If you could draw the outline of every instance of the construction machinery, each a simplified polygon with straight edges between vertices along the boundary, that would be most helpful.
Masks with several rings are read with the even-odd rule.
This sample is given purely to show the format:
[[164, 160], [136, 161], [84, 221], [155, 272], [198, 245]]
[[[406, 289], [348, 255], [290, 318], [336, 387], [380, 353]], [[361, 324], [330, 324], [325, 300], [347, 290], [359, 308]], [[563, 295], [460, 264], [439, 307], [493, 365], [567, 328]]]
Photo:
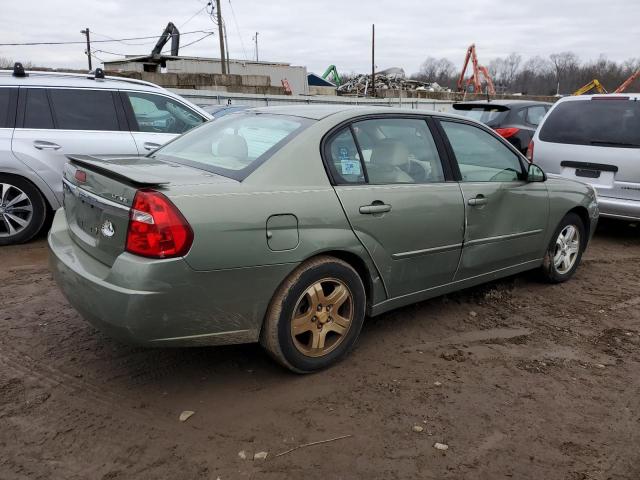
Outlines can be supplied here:
[[160, 58], [163, 47], [171, 40], [171, 56], [178, 56], [179, 49], [180, 35], [178, 28], [171, 22], [169, 22], [160, 36], [156, 44], [151, 53], [151, 57], [156, 58]]
[[604, 86], [603, 86], [599, 80], [594, 79], [589, 82], [574, 92], [572, 95], [576, 96], [585, 94], [594, 89], [600, 94], [604, 94], [608, 93]]
[[[471, 44], [467, 50], [465, 59], [461, 73], [457, 83], [457, 88], [458, 92], [466, 92], [471, 84], [472, 84], [474, 93], [482, 93], [482, 83], [480, 77], [481, 74], [484, 78], [487, 86], [487, 94], [495, 95], [495, 88], [491, 77], [486, 67], [479, 64], [477, 57], [475, 44]], [[469, 62], [471, 61], [473, 73], [465, 82], [465, 75]]]
[[[335, 84], [336, 87], [339, 87], [342, 83], [341, 77], [340, 76], [335, 65], [330, 65], [325, 71], [323, 75], [322, 76], [323, 79], [328, 80]], [[331, 76], [331, 80], [327, 78]]]
[[625, 91], [637, 78], [640, 78], [640, 70], [638, 70], [634, 73], [621, 84], [614, 92], [615, 93], [621, 93]]

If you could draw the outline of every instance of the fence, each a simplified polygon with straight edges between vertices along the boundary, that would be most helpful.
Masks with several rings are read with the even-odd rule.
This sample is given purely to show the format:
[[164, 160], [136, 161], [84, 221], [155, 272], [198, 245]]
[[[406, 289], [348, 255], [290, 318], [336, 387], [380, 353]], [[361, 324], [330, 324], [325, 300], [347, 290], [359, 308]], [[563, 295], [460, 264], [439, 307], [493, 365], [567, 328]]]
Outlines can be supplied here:
[[175, 93], [179, 94], [193, 103], [200, 105], [224, 105], [228, 104], [239, 105], [246, 105], [251, 107], [296, 104], [333, 104], [392, 107], [399, 108], [431, 110], [441, 112], [450, 111], [453, 101], [449, 100], [422, 99], [410, 98], [363, 98], [340, 96], [270, 95], [246, 94], [221, 91], [184, 89], [170, 89]]

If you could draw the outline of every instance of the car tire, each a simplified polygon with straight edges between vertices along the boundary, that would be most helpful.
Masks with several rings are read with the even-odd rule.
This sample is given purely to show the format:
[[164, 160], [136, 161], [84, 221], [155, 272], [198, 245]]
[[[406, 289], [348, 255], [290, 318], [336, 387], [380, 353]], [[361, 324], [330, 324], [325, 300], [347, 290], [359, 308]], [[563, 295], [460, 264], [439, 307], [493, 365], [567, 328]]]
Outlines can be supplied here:
[[47, 208], [45, 200], [39, 190], [29, 181], [17, 176], [0, 174], [0, 246], [23, 243], [32, 239], [42, 228], [46, 218]]
[[320, 256], [307, 261], [294, 270], [281, 285], [272, 299], [263, 326], [260, 339], [261, 344], [276, 361], [286, 368], [297, 373], [309, 373], [323, 369], [335, 363], [347, 354], [356, 342], [364, 321], [366, 306], [366, 294], [362, 280], [354, 268], [342, 260], [328, 256]]
[[587, 239], [585, 226], [580, 217], [574, 213], [568, 213], [562, 220], [556, 229], [544, 257], [541, 269], [542, 276], [544, 280], [550, 283], [560, 283], [569, 280], [574, 274], [581, 260], [582, 254], [585, 248]]

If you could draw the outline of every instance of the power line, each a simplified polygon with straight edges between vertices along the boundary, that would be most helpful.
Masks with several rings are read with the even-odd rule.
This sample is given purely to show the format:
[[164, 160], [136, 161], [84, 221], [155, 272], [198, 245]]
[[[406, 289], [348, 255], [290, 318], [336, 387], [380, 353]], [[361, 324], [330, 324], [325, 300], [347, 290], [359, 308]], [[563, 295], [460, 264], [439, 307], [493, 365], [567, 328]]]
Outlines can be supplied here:
[[[87, 41], [66, 41], [62, 42], [27, 42], [5, 43], [0, 43], [0, 46], [27, 46], [50, 45], [70, 45], [85, 44]], [[139, 37], [133, 37], [117, 39], [97, 40], [91, 41], [94, 43], [107, 43], [120, 42], [132, 40], [157, 39], [157, 35], [153, 36]], [[198, 33], [214, 34], [214, 32], [202, 30], [197, 30], [195, 31], [181, 33], [180, 36]]]
[[187, 20], [181, 24], [179, 28], [181, 28], [188, 23], [199, 14], [206, 9], [208, 5], [205, 5], [205, 6], [199, 9]]
[[[181, 48], [185, 48], [201, 41], [215, 34], [212, 32], [210, 32], [205, 35], [191, 42], [181, 46]], [[95, 49], [97, 50], [93, 50], [93, 52], [103, 53], [111, 55], [126, 57], [129, 54], [113, 52], [100, 49]], [[162, 51], [162, 53], [166, 53], [166, 52], [170, 51], [170, 47]]]
[[239, 27], [233, 6], [231, 2], [231, 0], [229, 0], [229, 5], [231, 9], [232, 15], [236, 28], [238, 36], [239, 37], [245, 61], [249, 60], [248, 59], [245, 47]]

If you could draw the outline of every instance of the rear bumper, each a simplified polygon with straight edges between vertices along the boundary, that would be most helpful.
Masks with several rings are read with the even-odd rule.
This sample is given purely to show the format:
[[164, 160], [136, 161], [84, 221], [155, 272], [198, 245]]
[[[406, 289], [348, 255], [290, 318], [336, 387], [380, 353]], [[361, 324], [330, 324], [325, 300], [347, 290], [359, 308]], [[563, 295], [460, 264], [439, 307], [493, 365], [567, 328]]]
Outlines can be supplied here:
[[601, 217], [605, 217], [616, 218], [626, 220], [640, 220], [640, 201], [621, 199], [616, 198], [599, 196], [598, 199], [598, 205]]
[[107, 334], [125, 342], [150, 346], [179, 346], [245, 343], [257, 341], [264, 316], [272, 295], [282, 280], [296, 267], [292, 264], [202, 272], [195, 272], [183, 259], [151, 260], [124, 253], [118, 257], [112, 267], [100, 263], [79, 247], [69, 236], [64, 212], [61, 208], [56, 214], [48, 239], [50, 254], [50, 268], [59, 287], [74, 308], [90, 323]]

